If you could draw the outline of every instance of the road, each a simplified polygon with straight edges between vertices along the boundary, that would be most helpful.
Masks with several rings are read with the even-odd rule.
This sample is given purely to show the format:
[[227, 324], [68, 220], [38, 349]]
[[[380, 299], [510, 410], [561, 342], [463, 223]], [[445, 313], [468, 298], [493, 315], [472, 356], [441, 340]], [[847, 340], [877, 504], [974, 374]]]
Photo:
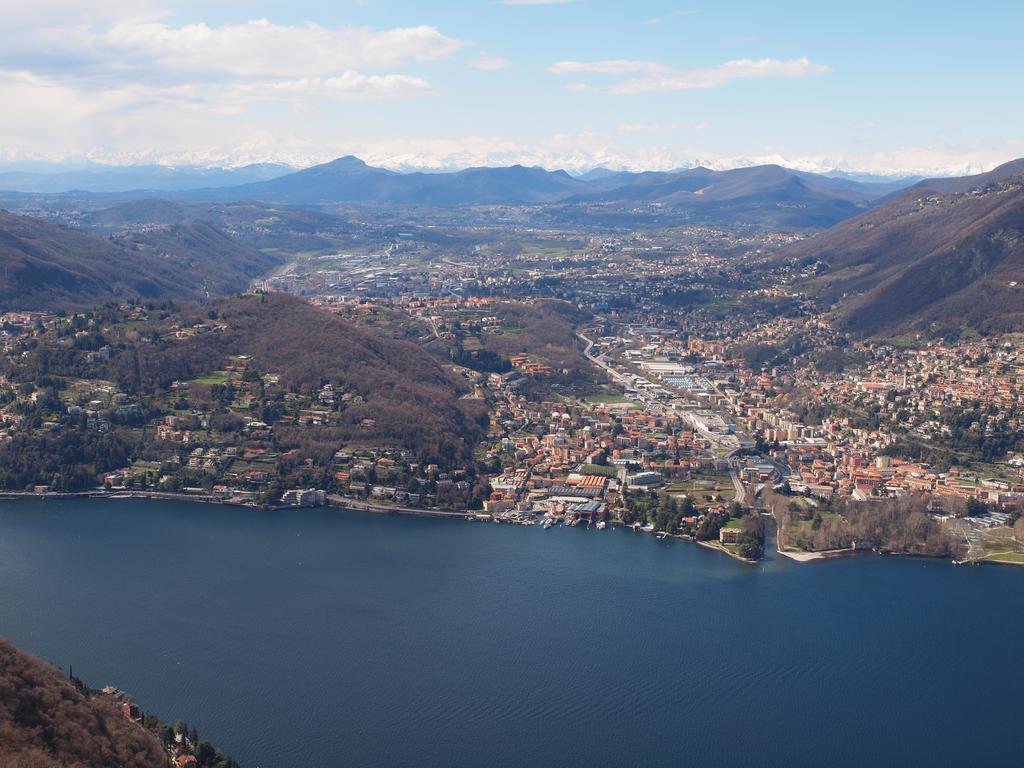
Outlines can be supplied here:
[[585, 342], [586, 346], [583, 353], [591, 362], [601, 368], [616, 382], [625, 386], [631, 384], [628, 378], [624, 375], [615, 370], [612, 366], [605, 362], [601, 356], [593, 355], [590, 350], [594, 347], [595, 342], [584, 335], [580, 332], [575, 333], [579, 339]]
[[734, 466], [730, 465], [730, 477], [734, 485], [736, 495], [734, 501], [741, 505], [745, 503], [746, 490]]

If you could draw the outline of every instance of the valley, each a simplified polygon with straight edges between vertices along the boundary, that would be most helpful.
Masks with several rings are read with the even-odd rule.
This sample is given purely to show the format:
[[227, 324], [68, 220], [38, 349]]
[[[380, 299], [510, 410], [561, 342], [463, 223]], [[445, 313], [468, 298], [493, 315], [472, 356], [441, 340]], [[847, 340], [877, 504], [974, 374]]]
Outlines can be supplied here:
[[[802, 549], [856, 546], [984, 559], [989, 550], [964, 546], [961, 527], [1012, 529], [1024, 497], [1024, 445], [1018, 389], [1024, 370], [1016, 320], [1007, 303], [973, 304], [975, 313], [999, 307], [998, 321], [942, 308], [997, 279], [1012, 293], [1016, 164], [975, 179], [924, 181], [903, 192], [764, 169], [605, 179], [591, 201], [563, 196], [583, 182], [519, 171], [432, 180], [430, 189], [471, 189], [472, 206], [454, 197], [403, 207], [362, 209], [347, 200], [358, 189], [418, 189], [414, 181], [346, 159], [281, 180], [216, 192], [229, 197], [266, 189], [321, 190], [315, 207], [274, 202], [189, 202], [209, 192], [111, 202], [108, 196], [42, 197], [6, 219], [12, 254], [73, 253], [80, 276], [122, 257], [156, 263], [166, 281], [97, 290], [85, 279], [61, 283], [81, 294], [56, 313], [53, 301], [21, 296], [34, 311], [5, 315], [3, 488], [51, 493], [99, 490], [183, 494], [244, 504], [366, 503], [458, 512], [517, 522], [621, 522], [665, 534], [726, 543], [729, 527], [770, 511], [782, 525], [826, 525], [792, 545]], [[831, 228], [764, 225], [737, 210], [728, 223], [694, 223], [693, 190], [767, 209], [787, 206], [777, 192], [794, 183], [870, 209]], [[1011, 251], [978, 273], [976, 289], [950, 260], [967, 245], [946, 245], [949, 237], [967, 243], [995, 235]], [[872, 529], [853, 500], [910, 532], [893, 537], [891, 525]], [[529, 197], [540, 180], [561, 190], [547, 202], [508, 203]], [[639, 198], [658, 199], [674, 189], [667, 215], [636, 207]], [[959, 289], [941, 289], [922, 269], [958, 275]], [[618, 206], [616, 226], [600, 223], [593, 206]], [[763, 532], [740, 533], [756, 559]], [[567, 223], [565, 206], [587, 212]]]

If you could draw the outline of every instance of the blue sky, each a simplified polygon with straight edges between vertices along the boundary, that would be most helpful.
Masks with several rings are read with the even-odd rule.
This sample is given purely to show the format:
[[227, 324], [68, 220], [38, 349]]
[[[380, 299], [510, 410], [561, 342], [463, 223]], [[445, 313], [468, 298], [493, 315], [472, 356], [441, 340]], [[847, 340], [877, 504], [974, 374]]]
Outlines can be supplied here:
[[46, 0], [8, 9], [0, 38], [0, 98], [19, 107], [0, 120], [0, 160], [89, 158], [102, 161], [225, 164], [275, 160], [303, 165], [350, 153], [390, 167], [449, 167], [517, 162], [581, 170], [596, 166], [663, 169], [701, 163], [722, 167], [770, 160], [808, 169], [838, 168], [888, 173], [953, 173], [982, 169], [1024, 154], [1024, 68], [1019, 51], [1024, 8], [1021, 2], [756, 2], [453, 0], [444, 3], [385, 0], [318, 2], [195, 2], [191, 0], [111, 0], [99, 4]]

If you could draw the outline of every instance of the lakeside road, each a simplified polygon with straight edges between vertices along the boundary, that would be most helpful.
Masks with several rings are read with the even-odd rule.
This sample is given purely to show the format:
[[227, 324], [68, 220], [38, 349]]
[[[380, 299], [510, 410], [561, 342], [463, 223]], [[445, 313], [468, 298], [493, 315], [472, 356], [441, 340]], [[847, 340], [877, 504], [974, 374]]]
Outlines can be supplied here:
[[[133, 490], [97, 490], [74, 492], [0, 492], [0, 500], [53, 500], [98, 499], [117, 500], [128, 499], [178, 501], [235, 506], [246, 506], [261, 509], [300, 509], [304, 507], [293, 506], [261, 505], [232, 500], [206, 494], [196, 494]], [[466, 520], [474, 518], [474, 513], [422, 508], [413, 508], [394, 505], [373, 504], [335, 495], [328, 495], [326, 505], [335, 508], [386, 514]]]
[[475, 514], [471, 512], [460, 512], [435, 509], [403, 507], [402, 506], [373, 504], [335, 495], [327, 495], [328, 506], [344, 509], [382, 514], [423, 517], [466, 520], [476, 518]]

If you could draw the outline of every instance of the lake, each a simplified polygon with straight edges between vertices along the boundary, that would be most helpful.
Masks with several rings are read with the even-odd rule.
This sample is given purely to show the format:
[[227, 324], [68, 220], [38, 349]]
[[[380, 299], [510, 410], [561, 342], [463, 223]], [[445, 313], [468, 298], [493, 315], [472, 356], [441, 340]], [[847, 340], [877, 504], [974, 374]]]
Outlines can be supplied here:
[[798, 565], [777, 557], [754, 568], [698, 546], [621, 530], [551, 529], [380, 516], [324, 509], [274, 512], [186, 503], [125, 501], [12, 502], [0, 505], [0, 632], [25, 650], [74, 672], [93, 686], [117, 685], [167, 722], [183, 719], [247, 768], [308, 768], [344, 766], [812, 766], [1018, 764], [1024, 751], [1020, 696], [1024, 682], [1024, 569], [869, 556]]

